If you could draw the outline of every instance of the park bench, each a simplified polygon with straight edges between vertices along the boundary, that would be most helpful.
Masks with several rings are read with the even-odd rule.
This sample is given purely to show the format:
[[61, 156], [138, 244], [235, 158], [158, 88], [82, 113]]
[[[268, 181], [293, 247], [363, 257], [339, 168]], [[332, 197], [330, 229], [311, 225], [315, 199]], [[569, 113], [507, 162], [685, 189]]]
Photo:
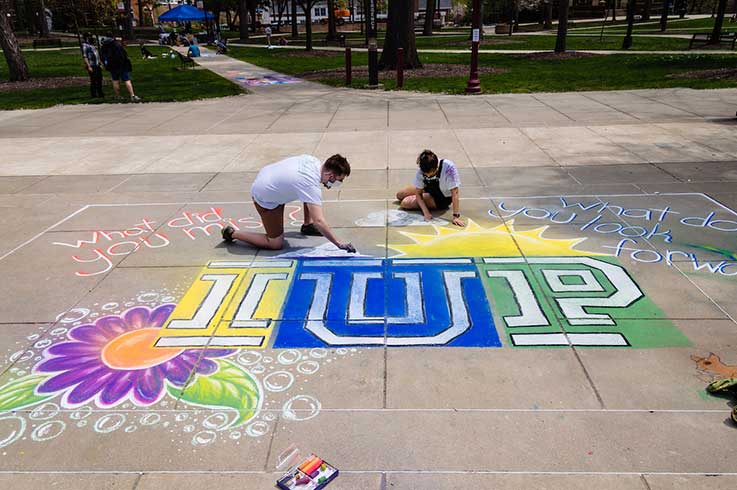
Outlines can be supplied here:
[[195, 63], [193, 59], [188, 55], [184, 55], [176, 51], [176, 52], [181, 63], [181, 68], [186, 68], [187, 66], [191, 66], [194, 70], [195, 66]]
[[58, 48], [62, 47], [62, 40], [58, 38], [45, 38], [41, 39], [33, 39], [33, 49], [48, 47], [58, 47]]
[[[692, 49], [693, 45], [697, 43], [705, 45], [710, 43], [712, 38], [712, 33], [694, 33], [690, 41], [688, 49]], [[728, 44], [733, 51], [735, 48], [735, 44], [737, 40], [737, 32], [733, 32], [731, 33], [723, 33], [720, 35], [718, 45], [724, 44]]]

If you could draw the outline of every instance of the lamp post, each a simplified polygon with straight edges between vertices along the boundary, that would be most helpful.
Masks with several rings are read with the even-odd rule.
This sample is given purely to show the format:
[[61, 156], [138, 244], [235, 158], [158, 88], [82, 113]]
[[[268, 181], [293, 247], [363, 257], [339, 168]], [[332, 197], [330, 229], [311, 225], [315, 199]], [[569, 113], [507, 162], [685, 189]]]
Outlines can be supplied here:
[[378, 87], [378, 57], [377, 34], [377, 25], [376, 0], [368, 0], [368, 21], [367, 26], [368, 48], [369, 80], [369, 87]]
[[478, 52], [480, 41], [480, 29], [481, 25], [480, 6], [480, 0], [473, 0], [472, 25], [472, 48], [470, 74], [466, 89], [466, 93], [479, 93], [481, 89], [478, 73]]

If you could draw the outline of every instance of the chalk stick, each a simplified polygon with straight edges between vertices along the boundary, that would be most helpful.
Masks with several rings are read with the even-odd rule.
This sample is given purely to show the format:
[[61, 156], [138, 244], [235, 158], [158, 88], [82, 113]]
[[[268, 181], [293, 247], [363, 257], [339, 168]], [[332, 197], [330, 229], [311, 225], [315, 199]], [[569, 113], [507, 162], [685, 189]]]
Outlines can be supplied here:
[[323, 461], [319, 458], [317, 458], [317, 460], [313, 462], [302, 470], [305, 474], [310, 474], [312, 473], [322, 465]]
[[308, 483], [312, 480], [308, 477], [302, 477], [298, 479], [295, 484], [298, 485], [303, 485]]
[[313, 456], [301, 464], [298, 468], [301, 471], [307, 473], [303, 470], [309, 466], [313, 464], [315, 461], [319, 459], [318, 457], [313, 455]]

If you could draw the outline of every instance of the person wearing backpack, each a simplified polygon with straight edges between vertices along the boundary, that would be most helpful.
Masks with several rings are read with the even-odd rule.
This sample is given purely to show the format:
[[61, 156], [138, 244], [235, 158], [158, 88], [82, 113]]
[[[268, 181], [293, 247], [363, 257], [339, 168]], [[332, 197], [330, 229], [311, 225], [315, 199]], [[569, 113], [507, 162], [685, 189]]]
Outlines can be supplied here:
[[135, 95], [132, 83], [130, 79], [130, 73], [132, 70], [132, 65], [125, 49], [110, 33], [104, 40], [100, 48], [100, 56], [106, 70], [110, 72], [116, 99], [120, 97], [120, 81], [124, 83], [129, 94], [131, 102], [139, 102], [142, 100]]

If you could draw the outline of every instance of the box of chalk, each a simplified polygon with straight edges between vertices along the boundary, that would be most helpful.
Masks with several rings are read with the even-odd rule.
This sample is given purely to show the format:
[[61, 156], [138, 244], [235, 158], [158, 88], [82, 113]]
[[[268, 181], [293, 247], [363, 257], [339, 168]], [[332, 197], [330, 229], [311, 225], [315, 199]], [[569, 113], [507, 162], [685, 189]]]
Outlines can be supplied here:
[[339, 475], [339, 471], [334, 467], [314, 454], [312, 454], [298, 465], [292, 468], [276, 482], [277, 487], [286, 490], [318, 490], [323, 488]]

